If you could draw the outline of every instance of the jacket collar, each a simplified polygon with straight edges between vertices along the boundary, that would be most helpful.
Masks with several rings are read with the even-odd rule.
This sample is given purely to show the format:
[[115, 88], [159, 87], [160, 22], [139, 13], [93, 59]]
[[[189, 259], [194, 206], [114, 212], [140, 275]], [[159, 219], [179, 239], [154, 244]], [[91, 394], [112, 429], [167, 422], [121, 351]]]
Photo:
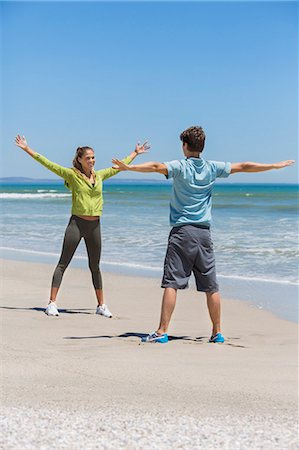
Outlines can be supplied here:
[[[74, 167], [73, 166], [72, 170], [83, 179], [92, 187], [93, 187], [88, 177], [82, 172], [78, 169]], [[92, 173], [95, 180], [95, 186], [97, 181], [96, 173], [93, 169], [92, 172]]]

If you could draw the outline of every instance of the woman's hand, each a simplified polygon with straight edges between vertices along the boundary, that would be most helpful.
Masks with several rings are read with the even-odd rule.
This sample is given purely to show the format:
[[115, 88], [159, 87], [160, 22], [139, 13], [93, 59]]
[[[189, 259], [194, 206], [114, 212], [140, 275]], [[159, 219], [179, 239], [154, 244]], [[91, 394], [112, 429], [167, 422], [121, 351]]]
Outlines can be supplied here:
[[15, 139], [15, 144], [22, 149], [28, 154], [33, 157], [37, 153], [29, 147], [26, 140], [25, 136], [23, 136], [17, 135]]
[[[135, 147], [135, 149], [129, 156], [131, 162], [139, 155], [145, 153], [147, 153], [150, 147], [150, 145], [146, 140], [142, 145], [138, 142]], [[123, 169], [118, 169], [121, 170], [127, 170], [129, 169], [121, 168]]]
[[19, 135], [17, 135], [15, 139], [15, 143], [16, 145], [24, 150], [26, 150], [28, 147], [28, 145], [25, 137], [24, 136], [22, 137]]
[[150, 143], [149, 145], [148, 141], [145, 141], [142, 145], [138, 142], [135, 147], [135, 151], [137, 154], [138, 155], [143, 153], [147, 153], [148, 152], [150, 148]]
[[113, 166], [113, 170], [114, 169], [122, 171], [130, 170], [130, 166], [129, 165], [124, 163], [120, 160], [116, 159], [112, 159]]

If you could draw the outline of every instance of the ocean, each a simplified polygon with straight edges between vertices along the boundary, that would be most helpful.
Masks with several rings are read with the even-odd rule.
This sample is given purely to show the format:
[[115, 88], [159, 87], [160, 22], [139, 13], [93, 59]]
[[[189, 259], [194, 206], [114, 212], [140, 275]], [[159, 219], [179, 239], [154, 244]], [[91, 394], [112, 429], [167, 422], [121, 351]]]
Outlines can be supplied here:
[[[298, 197], [299, 187], [295, 185], [219, 184], [214, 188], [212, 236], [216, 255], [218, 278], [223, 296], [248, 301], [255, 307], [268, 309], [280, 317], [294, 321], [298, 321]], [[169, 230], [169, 201], [171, 189], [170, 182], [114, 180], [104, 183], [104, 211], [101, 219], [103, 246], [101, 264], [102, 270], [138, 276], [161, 277]], [[60, 254], [64, 232], [70, 216], [71, 194], [63, 185], [55, 182], [34, 184], [2, 184], [0, 190], [2, 214], [1, 233], [1, 257], [46, 263], [56, 264]], [[86, 249], [82, 241], [71, 264], [76, 267], [87, 267]]]

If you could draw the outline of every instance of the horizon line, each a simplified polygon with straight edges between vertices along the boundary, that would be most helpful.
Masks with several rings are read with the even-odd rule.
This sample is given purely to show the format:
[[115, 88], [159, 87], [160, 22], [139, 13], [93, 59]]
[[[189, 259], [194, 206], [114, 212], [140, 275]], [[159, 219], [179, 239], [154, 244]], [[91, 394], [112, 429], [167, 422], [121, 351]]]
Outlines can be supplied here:
[[[63, 184], [64, 182], [63, 180], [54, 178], [53, 179], [43, 178], [17, 177], [0, 177], [0, 184], [9, 182], [18, 184], [25, 183], [48, 183]], [[139, 183], [152, 182], [156, 184], [170, 184], [172, 180], [162, 179], [160, 180], [152, 178], [127, 178], [129, 179], [119, 178], [121, 179], [113, 180], [115, 179], [106, 180], [105, 183], [126, 183], [135, 182]], [[250, 184], [255, 185], [286, 185], [299, 186], [299, 182], [281, 182], [277, 183], [273, 182], [233, 182], [228, 180], [224, 182], [219, 180], [217, 184], [226, 185], [246, 185]]]

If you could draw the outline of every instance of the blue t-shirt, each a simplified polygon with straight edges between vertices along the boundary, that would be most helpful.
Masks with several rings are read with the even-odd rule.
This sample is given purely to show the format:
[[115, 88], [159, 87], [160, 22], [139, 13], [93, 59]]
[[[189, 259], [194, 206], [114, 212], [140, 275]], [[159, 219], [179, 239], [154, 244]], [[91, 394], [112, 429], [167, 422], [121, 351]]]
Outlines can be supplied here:
[[216, 178], [220, 177], [224, 178], [229, 176], [231, 172], [231, 163], [225, 162], [208, 161], [201, 158], [194, 158], [193, 157], [180, 160], [176, 160], [163, 163], [166, 165], [168, 172], [167, 178], [173, 178], [173, 182], [172, 193], [170, 203], [170, 226], [179, 226], [191, 224], [209, 227], [211, 223], [212, 191]]

